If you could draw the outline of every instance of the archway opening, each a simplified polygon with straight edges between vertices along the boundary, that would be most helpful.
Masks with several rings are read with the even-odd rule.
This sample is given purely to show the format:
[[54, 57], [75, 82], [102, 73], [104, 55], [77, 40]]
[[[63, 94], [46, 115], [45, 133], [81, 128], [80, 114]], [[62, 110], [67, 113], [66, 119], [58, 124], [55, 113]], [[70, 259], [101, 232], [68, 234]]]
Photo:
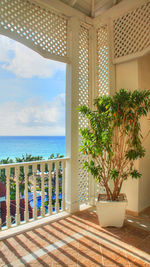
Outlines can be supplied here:
[[66, 64], [46, 59], [32, 50], [21, 44], [7, 37], [0, 35], [0, 48], [1, 52], [0, 59], [0, 74], [1, 88], [0, 111], [0, 143], [1, 149], [0, 156], [0, 160], [8, 158], [14, 160], [25, 155], [39, 156], [43, 159], [48, 159], [52, 153], [56, 156], [59, 154], [65, 156], [65, 104], [66, 72]]

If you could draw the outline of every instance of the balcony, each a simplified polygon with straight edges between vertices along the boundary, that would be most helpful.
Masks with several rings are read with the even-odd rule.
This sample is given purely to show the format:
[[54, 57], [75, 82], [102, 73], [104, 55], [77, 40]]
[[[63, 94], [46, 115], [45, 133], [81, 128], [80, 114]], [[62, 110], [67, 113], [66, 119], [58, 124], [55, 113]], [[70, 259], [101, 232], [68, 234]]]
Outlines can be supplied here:
[[[106, 94], [112, 94], [122, 88], [126, 88], [131, 90], [139, 88], [141, 89], [150, 88], [150, 54], [149, 17], [150, 3], [146, 0], [122, 0], [118, 1], [86, 0], [77, 0], [73, 1], [63, 0], [2, 0], [0, 4], [0, 33], [20, 42], [27, 46], [46, 58], [66, 63], [66, 158], [51, 160], [2, 165], [0, 165], [0, 171], [5, 181], [5, 186], [1, 186], [2, 192], [0, 205], [3, 206], [4, 213], [1, 217], [0, 226], [0, 266], [83, 266], [150, 266], [150, 197], [149, 190], [150, 186], [149, 169], [150, 138], [146, 140], [145, 145], [147, 153], [145, 158], [136, 162], [137, 168], [142, 174], [142, 180], [135, 180], [129, 179], [124, 185], [121, 192], [126, 193], [128, 200], [126, 219], [123, 228], [100, 228], [94, 206], [100, 189], [92, 178], [82, 167], [85, 156], [79, 153], [79, 146], [81, 141], [78, 128], [82, 128], [88, 124], [77, 111], [78, 106], [85, 104], [91, 107], [94, 99], [98, 96]], [[147, 119], [142, 121], [142, 133], [149, 131], [149, 123]]]

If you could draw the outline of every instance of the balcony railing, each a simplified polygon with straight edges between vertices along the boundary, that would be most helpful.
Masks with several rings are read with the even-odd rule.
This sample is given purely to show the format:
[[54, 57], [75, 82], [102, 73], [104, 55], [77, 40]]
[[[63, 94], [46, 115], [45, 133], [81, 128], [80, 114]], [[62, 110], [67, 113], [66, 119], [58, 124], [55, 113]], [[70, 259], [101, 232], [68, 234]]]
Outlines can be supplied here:
[[70, 159], [66, 158], [57, 158], [59, 159], [46, 160], [30, 162], [25, 162], [21, 163], [0, 165], [0, 181], [4, 188], [5, 193], [0, 199], [0, 229], [4, 230], [25, 223], [43, 218], [50, 215], [58, 213], [65, 210], [65, 173], [66, 161]]

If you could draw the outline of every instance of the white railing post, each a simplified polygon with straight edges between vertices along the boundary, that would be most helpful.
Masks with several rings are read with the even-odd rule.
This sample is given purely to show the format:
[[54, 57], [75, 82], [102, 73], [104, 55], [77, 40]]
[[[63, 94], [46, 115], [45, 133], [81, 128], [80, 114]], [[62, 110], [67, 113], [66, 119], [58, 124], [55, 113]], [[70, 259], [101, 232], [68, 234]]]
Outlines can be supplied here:
[[29, 221], [29, 217], [28, 202], [28, 166], [24, 166], [24, 170], [25, 182], [25, 197], [24, 195], [25, 199], [25, 207], [24, 218], [25, 222], [28, 222]]
[[52, 172], [51, 174], [52, 170], [52, 163], [50, 163], [49, 166], [49, 170], [48, 185], [48, 191], [49, 201], [48, 210], [50, 216], [52, 213]]
[[20, 170], [18, 166], [16, 167], [15, 168], [15, 172], [16, 186], [16, 209], [15, 220], [17, 225], [21, 224], [20, 223], [20, 204], [19, 189], [19, 178], [20, 172], [19, 174]]
[[58, 172], [59, 166], [59, 162], [57, 161], [55, 166], [56, 172], [56, 178], [55, 182], [56, 186], [55, 191], [56, 189], [56, 195], [55, 193], [56, 197], [55, 208], [55, 212], [58, 213], [59, 211], [59, 181]]
[[37, 218], [37, 200], [36, 185], [37, 185], [36, 180], [37, 168], [37, 164], [35, 164], [32, 166], [33, 180], [33, 217], [35, 221]]
[[41, 199], [41, 216], [44, 217], [45, 215], [45, 182], [44, 184], [45, 176], [44, 172], [45, 170], [45, 164], [41, 164], [41, 194], [42, 192]]
[[65, 208], [65, 172], [66, 164], [64, 160], [62, 163], [62, 209], [64, 212]]
[[10, 169], [9, 167], [5, 169], [6, 179], [6, 211], [7, 209], [6, 222], [7, 228], [10, 228], [11, 227], [11, 223], [10, 208]]

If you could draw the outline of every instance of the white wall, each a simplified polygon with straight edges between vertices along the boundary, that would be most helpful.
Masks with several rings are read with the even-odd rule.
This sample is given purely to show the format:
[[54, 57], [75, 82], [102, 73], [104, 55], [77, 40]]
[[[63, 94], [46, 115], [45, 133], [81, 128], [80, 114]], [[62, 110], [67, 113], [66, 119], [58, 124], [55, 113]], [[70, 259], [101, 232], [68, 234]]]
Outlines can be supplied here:
[[[135, 165], [138, 170], [142, 173], [142, 178], [137, 180], [131, 178], [123, 185], [122, 191], [126, 193], [128, 200], [128, 205], [127, 209], [135, 212], [139, 212], [150, 205], [150, 148], [150, 134], [144, 143], [146, 150], [146, 156], [142, 159], [137, 161]], [[150, 54], [141, 58], [116, 65], [116, 89], [117, 91], [122, 88], [133, 90], [138, 89], [150, 89]], [[143, 135], [144, 137], [150, 128], [150, 122], [146, 119], [141, 119], [141, 123]]]
[[[137, 60], [134, 60], [129, 62], [118, 64], [116, 66], [116, 89], [117, 91], [121, 89], [121, 88], [133, 90], [138, 89], [138, 64]], [[128, 205], [127, 209], [136, 212], [138, 212], [139, 192], [139, 181], [135, 179], [129, 178], [124, 184], [122, 190], [122, 192], [125, 192], [127, 196], [128, 201]], [[136, 167], [138, 168], [138, 162], [139, 164], [138, 160], [136, 163]]]
[[[140, 211], [144, 209], [150, 205], [150, 134], [145, 140], [143, 144], [146, 150], [146, 154], [144, 158], [139, 161], [139, 169], [142, 174], [142, 179], [140, 179], [139, 188], [139, 209]], [[138, 59], [138, 64], [139, 82], [139, 87], [142, 89], [150, 89], [150, 54], [147, 55], [142, 57]], [[150, 121], [147, 120], [147, 117], [146, 119], [142, 119], [141, 123], [142, 127], [142, 133], [145, 137], [150, 129]], [[150, 115], [149, 113], [149, 117], [150, 119]]]

